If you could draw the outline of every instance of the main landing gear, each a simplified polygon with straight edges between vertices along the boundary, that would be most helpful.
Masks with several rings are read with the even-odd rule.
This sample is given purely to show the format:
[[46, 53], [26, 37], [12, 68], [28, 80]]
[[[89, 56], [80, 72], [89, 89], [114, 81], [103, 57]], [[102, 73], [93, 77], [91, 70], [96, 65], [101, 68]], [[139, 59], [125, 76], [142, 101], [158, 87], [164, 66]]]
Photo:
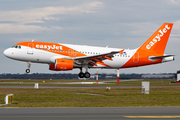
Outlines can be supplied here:
[[88, 78], [90, 77], [90, 73], [88, 72], [82, 73], [84, 72], [80, 72], [78, 76], [80, 77], [78, 78], [85, 78], [83, 77]]
[[27, 64], [28, 68], [27, 70], [26, 68], [26, 73], [30, 73], [31, 62], [27, 62], [28, 66]]
[[89, 78], [90, 76], [90, 74], [87, 70], [87, 68], [85, 73], [82, 72], [82, 68], [80, 68], [80, 72], [78, 76], [80, 77], [78, 78]]

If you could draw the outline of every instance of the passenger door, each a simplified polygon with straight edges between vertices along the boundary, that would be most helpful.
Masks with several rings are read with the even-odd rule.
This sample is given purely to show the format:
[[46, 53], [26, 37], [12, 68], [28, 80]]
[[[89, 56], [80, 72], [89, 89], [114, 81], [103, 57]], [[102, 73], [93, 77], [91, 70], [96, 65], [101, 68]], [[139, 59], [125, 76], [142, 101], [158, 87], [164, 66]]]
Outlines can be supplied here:
[[27, 54], [33, 54], [33, 51], [34, 43], [30, 43], [28, 44], [29, 48], [27, 50]]

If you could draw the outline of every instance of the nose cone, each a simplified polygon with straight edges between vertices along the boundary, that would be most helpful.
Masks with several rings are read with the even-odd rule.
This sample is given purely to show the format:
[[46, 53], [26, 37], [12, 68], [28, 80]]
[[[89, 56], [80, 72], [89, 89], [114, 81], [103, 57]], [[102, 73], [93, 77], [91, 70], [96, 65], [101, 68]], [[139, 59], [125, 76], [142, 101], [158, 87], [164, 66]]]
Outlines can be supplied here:
[[10, 57], [12, 53], [11, 52], [9, 49], [7, 49], [4, 51], [4, 55], [7, 57]]

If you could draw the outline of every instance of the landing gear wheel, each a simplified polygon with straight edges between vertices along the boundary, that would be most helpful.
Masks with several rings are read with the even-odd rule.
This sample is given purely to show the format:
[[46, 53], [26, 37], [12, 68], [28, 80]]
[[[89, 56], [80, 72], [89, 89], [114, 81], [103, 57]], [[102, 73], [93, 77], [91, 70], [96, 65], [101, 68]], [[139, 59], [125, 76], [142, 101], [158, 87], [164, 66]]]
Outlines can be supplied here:
[[78, 76], [80, 77], [78, 78], [83, 78], [84, 77], [84, 73], [82, 72], [80, 72]]
[[30, 69], [26, 69], [26, 73], [30, 73]]
[[87, 71], [84, 75], [85, 78], [89, 78], [90, 77], [90, 73], [88, 72]]
[[27, 64], [28, 69], [26, 69], [26, 73], [30, 73], [31, 62], [29, 61], [27, 61], [28, 66]]

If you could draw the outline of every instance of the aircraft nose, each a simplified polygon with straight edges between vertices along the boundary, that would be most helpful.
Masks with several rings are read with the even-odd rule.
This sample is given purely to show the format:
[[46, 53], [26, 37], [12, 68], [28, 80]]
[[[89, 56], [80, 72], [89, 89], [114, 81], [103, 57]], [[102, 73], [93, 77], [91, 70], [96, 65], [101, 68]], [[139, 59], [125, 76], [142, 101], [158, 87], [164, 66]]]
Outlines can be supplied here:
[[7, 58], [8, 56], [9, 58], [11, 53], [9, 49], [7, 49], [4, 51], [4, 54]]

